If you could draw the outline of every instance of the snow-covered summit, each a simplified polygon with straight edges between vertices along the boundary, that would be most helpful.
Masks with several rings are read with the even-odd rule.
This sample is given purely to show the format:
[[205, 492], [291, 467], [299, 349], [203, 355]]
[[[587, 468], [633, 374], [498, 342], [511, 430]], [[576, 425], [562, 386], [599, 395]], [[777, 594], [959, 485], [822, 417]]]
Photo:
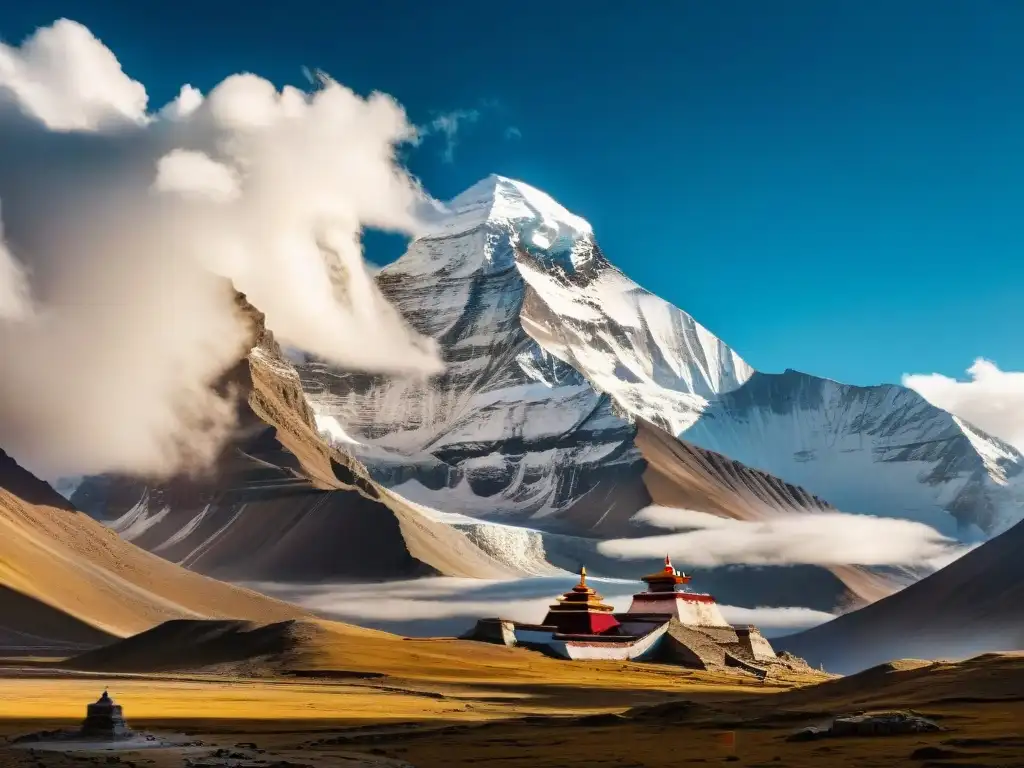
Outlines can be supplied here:
[[534, 243], [544, 249], [561, 237], [569, 239], [591, 234], [592, 228], [588, 222], [570, 212], [545, 193], [523, 182], [491, 174], [435, 210], [423, 236], [427, 238], [451, 237], [479, 227], [489, 222], [516, 226], [520, 229], [529, 229]]

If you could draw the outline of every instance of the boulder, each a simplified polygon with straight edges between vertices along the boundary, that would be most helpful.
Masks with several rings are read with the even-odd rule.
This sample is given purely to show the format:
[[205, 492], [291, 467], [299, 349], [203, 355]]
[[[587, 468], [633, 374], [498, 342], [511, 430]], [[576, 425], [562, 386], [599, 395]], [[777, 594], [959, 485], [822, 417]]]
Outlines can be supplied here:
[[936, 723], [914, 713], [897, 711], [842, 716], [835, 718], [830, 729], [830, 735], [838, 737], [847, 736], [871, 736], [931, 732], [943, 730]]
[[828, 727], [816, 726], [806, 727], [788, 736], [787, 741], [807, 741], [830, 737], [875, 736], [884, 736], [901, 734], [934, 732], [944, 730], [934, 722], [913, 712], [897, 711], [852, 714], [835, 717]]

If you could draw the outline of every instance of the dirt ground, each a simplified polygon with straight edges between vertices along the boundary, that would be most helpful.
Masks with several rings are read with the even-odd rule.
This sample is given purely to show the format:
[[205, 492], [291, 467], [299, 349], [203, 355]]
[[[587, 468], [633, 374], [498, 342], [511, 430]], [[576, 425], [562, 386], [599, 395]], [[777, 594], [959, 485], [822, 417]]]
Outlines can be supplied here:
[[[652, 666], [625, 665], [617, 675], [603, 669], [589, 685], [579, 666], [565, 665], [565, 679], [460, 682], [405, 679], [249, 679], [184, 676], [58, 674], [48, 669], [7, 669], [0, 671], [0, 740], [35, 731], [77, 726], [87, 704], [109, 685], [133, 729], [201, 741], [202, 747], [105, 752], [34, 752], [0, 744], [0, 765], [22, 768], [66, 768], [100, 764], [106, 768], [172, 768], [228, 766], [239, 768], [361, 768], [500, 766], [504, 768], [568, 768], [573, 766], [660, 767], [727, 763], [748, 766], [959, 766], [1024, 766], [1024, 692], [1015, 683], [1024, 667], [1024, 658], [965, 667], [950, 665], [903, 670], [859, 682], [853, 678], [788, 692], [755, 684], [739, 676], [715, 680], [713, 675]], [[902, 705], [936, 721], [946, 730], [932, 734], [790, 742], [785, 738], [801, 727], [845, 711]]]

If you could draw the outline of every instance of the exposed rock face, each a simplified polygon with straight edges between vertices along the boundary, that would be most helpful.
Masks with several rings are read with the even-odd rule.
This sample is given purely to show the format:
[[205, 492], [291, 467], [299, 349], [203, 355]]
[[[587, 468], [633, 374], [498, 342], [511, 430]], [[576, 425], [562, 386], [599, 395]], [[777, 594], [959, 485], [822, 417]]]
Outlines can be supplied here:
[[438, 574], [478, 577], [508, 575], [512, 570], [488, 555], [453, 528], [425, 517], [372, 481], [358, 462], [339, 450], [331, 448], [319, 436], [295, 372], [264, 325], [262, 315], [239, 296], [239, 306], [253, 324], [254, 344], [248, 356], [224, 378], [223, 385], [239, 393], [237, 433], [207, 476], [149, 483], [133, 479], [109, 477], [87, 478], [73, 496], [75, 502], [110, 525], [127, 540], [195, 571], [231, 580], [317, 581], [330, 578], [402, 578]]

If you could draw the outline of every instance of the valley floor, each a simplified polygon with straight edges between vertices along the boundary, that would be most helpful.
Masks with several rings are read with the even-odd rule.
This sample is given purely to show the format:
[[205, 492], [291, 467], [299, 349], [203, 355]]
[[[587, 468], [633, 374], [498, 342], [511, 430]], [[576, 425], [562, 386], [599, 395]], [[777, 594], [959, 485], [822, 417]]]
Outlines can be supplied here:
[[[43, 661], [0, 668], [0, 740], [35, 731], [78, 725], [86, 704], [108, 685], [134, 729], [178, 735], [203, 742], [202, 747], [106, 752], [33, 752], [0, 744], [0, 766], [59, 768], [92, 764], [130, 768], [174, 768], [230, 765], [242, 768], [310, 768], [503, 766], [509, 768], [566, 768], [570, 766], [660, 767], [728, 763], [751, 766], [1024, 766], [1024, 685], [1024, 656], [990, 656], [958, 664], [909, 664], [797, 689], [765, 686], [746, 677], [682, 671], [654, 665], [558, 665], [556, 669], [540, 659], [546, 678], [518, 677], [500, 669], [467, 682], [445, 676], [412, 679], [323, 672], [317, 678], [247, 678], [192, 675], [129, 675], [59, 672]], [[841, 713], [896, 707], [915, 711], [938, 722], [945, 730], [937, 733], [788, 742], [785, 737], [802, 727]]]

